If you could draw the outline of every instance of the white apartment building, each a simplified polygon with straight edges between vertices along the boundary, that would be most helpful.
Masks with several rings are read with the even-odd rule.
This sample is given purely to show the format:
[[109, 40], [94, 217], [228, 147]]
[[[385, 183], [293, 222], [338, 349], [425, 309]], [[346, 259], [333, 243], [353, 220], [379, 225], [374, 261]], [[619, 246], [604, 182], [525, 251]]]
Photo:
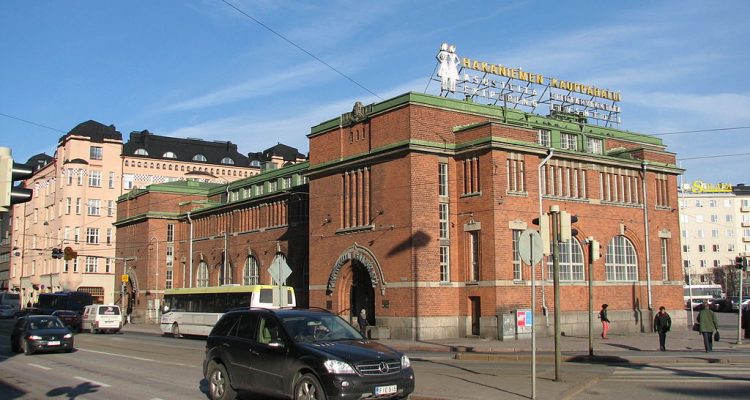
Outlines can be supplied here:
[[733, 186], [729, 184], [708, 184], [699, 180], [683, 185], [678, 192], [680, 217], [682, 258], [685, 271], [685, 279], [693, 284], [714, 284], [716, 268], [733, 265], [736, 256], [750, 254], [750, 187], [745, 187], [744, 184]]

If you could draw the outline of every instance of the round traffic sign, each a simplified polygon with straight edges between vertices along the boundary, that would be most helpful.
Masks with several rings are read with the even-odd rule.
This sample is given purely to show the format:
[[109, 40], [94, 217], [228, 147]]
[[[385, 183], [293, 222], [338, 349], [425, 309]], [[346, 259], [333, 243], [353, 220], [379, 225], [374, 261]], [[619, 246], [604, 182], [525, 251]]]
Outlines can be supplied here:
[[519, 254], [524, 263], [531, 265], [538, 263], [542, 259], [543, 253], [543, 247], [541, 235], [537, 231], [530, 229], [526, 229], [521, 233], [518, 244], [518, 248]]

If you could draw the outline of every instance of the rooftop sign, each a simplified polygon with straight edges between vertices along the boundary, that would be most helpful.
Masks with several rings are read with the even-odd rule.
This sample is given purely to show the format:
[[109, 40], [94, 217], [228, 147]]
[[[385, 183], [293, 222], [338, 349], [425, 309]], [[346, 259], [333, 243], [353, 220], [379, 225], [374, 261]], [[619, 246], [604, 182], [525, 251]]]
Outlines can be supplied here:
[[460, 58], [456, 53], [456, 47], [443, 42], [436, 57], [438, 61], [437, 78], [441, 83], [441, 96], [458, 93], [469, 99], [483, 99], [490, 104], [514, 108], [522, 107], [536, 113], [540, 107], [546, 106], [552, 115], [557, 113], [572, 114], [602, 122], [606, 126], [610, 124], [619, 124], [621, 108], [617, 104], [621, 99], [620, 92], [575, 82], [563, 80], [524, 70], [464, 57]]
[[692, 181], [691, 190], [694, 193], [725, 193], [733, 191], [731, 184], [727, 183], [722, 183], [714, 184], [706, 183], [700, 180]]

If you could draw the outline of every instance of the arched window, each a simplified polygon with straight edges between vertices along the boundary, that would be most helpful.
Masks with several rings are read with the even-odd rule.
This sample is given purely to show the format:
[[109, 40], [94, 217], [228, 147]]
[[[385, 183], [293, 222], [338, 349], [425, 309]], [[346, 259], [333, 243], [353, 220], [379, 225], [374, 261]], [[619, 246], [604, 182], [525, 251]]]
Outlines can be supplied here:
[[202, 154], [198, 153], [200, 154], [195, 154], [192, 159], [194, 161], [205, 162], [207, 161], [206, 157]]
[[162, 157], [165, 158], [176, 159], [177, 157], [175, 153], [171, 151], [168, 151], [164, 153]]
[[[584, 281], [584, 268], [582, 247], [575, 237], [570, 240], [560, 243], [558, 254], [558, 262], [560, 274], [560, 281]], [[553, 263], [550, 256], [548, 259], [548, 274], [547, 279], [553, 280]]]
[[134, 155], [147, 156], [149, 155], [147, 151], [146, 150], [142, 148], [139, 148], [134, 151]]
[[637, 259], [635, 249], [632, 243], [625, 236], [615, 236], [608, 244], [606, 249], [605, 262], [606, 279], [609, 281], [637, 281]]
[[233, 284], [233, 268], [231, 263], [227, 261], [226, 270], [226, 278], [224, 275], [224, 267], [222, 263], [218, 267], [220, 272], [219, 273], [219, 280], [220, 284]]
[[236, 164], [235, 163], [234, 160], [229, 157], [225, 157], [221, 159], [221, 164], [232, 165]]
[[198, 272], [196, 278], [196, 287], [209, 287], [209, 278], [208, 265], [203, 261], [201, 261], [198, 268]]
[[243, 285], [250, 285], [259, 284], [259, 269], [257, 261], [254, 256], [249, 256], [246, 260], [243, 272]]

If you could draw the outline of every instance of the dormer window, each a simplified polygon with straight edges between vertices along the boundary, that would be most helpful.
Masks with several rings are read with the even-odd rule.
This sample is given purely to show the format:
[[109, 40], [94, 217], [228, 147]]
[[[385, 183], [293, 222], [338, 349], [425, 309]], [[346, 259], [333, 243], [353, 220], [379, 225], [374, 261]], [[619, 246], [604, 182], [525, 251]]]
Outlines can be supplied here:
[[195, 154], [192, 159], [193, 161], [206, 162], [207, 160], [207, 158], [202, 154]]
[[254, 160], [250, 162], [250, 166], [255, 167], [260, 167], [261, 164], [260, 161], [256, 160]]
[[221, 164], [229, 165], [233, 165], [235, 164], [234, 160], [229, 157], [225, 157], [221, 159]]
[[134, 155], [147, 156], [149, 155], [147, 151], [146, 150], [142, 148], [139, 148], [135, 150]]
[[164, 153], [162, 157], [165, 158], [176, 159], [177, 157], [175, 153], [170, 151], [168, 151]]

